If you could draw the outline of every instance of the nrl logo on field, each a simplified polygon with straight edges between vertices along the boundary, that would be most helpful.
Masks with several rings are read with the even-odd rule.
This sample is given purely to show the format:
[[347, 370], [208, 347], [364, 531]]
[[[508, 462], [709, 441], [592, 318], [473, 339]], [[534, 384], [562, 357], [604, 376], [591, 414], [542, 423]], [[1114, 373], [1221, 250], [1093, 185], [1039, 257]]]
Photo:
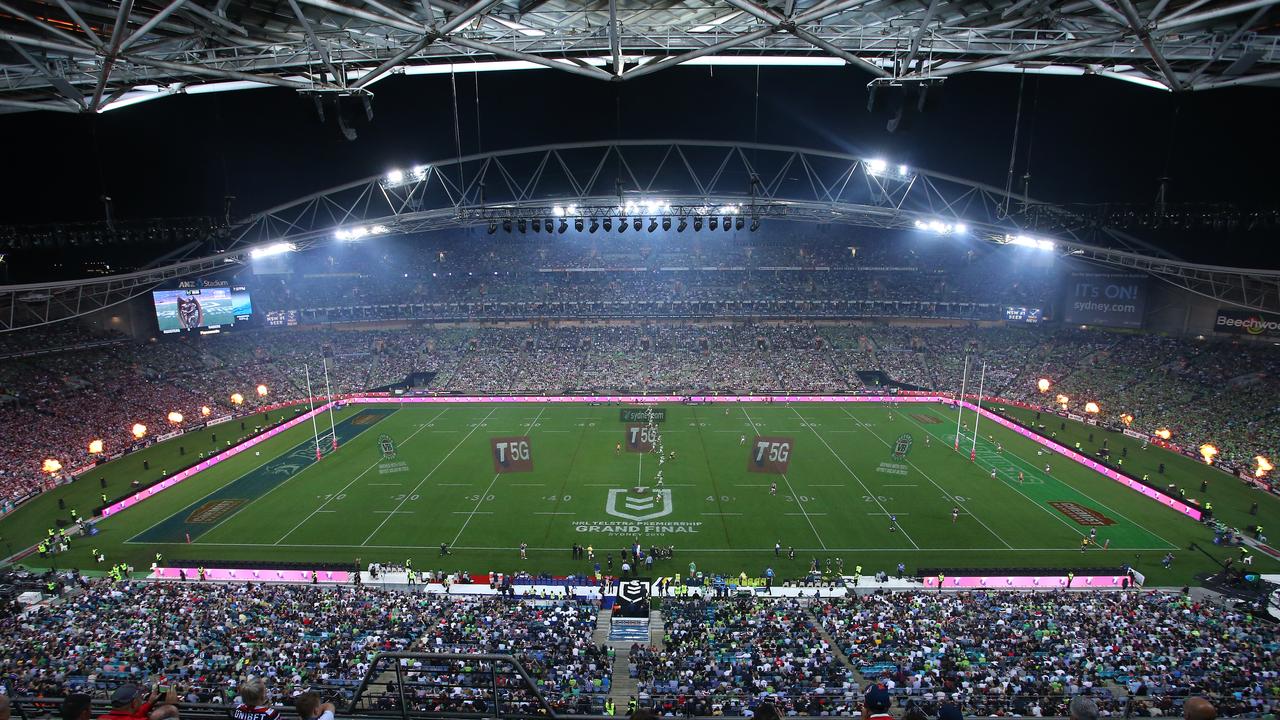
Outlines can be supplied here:
[[[672, 514], [672, 498], [670, 489], [661, 489], [651, 493], [644, 486], [630, 490], [624, 489], [609, 489], [605, 512], [609, 515], [639, 522], [663, 517]], [[653, 511], [643, 514], [637, 514], [649, 510]]]

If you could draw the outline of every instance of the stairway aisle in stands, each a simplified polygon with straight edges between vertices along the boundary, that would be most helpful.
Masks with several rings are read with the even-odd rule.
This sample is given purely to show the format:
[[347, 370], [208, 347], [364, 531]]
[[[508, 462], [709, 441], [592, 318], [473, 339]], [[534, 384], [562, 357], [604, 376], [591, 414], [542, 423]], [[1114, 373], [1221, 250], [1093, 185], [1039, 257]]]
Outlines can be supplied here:
[[862, 675], [857, 666], [853, 664], [842, 648], [827, 631], [811, 606], [808, 611], [813, 619], [815, 626], [820, 636], [828, 645], [837, 659], [853, 672], [855, 678], [861, 688], [867, 688], [867, 679]]

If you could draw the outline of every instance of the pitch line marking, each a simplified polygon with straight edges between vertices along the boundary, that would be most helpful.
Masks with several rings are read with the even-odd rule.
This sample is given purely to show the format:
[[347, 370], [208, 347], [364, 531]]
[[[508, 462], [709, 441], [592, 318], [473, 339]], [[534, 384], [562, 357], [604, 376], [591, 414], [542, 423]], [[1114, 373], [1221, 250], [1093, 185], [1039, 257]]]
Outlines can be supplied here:
[[[428, 472], [410, 492], [406, 494], [396, 509], [401, 509], [408, 499], [417, 493], [426, 482], [454, 453], [463, 444], [481, 427], [498, 408], [494, 406], [480, 421], [476, 422], [469, 432]], [[365, 545], [389, 522], [393, 515], [388, 515], [365, 540]]]
[[[1063, 480], [1047, 475], [1052, 479], [1079, 494], [1091, 502], [1096, 504], [1120, 518], [1158, 539], [1166, 543], [1170, 549], [1178, 549], [1179, 547], [1143, 525], [1134, 521], [1123, 514], [1100, 501], [1094, 498], [1083, 490], [1079, 489]], [[1019, 462], [1024, 466], [1030, 467], [1033, 471], [1036, 471], [1035, 467], [1027, 460], [1016, 453], [1011, 452], [1008, 454], [1016, 459], [1018, 463], [1014, 463], [1007, 460], [1003, 457], [1004, 453], [997, 453], [999, 460], [1003, 461], [1012, 469], [1017, 469]], [[1083, 464], [1076, 462], [1065, 456], [1062, 456], [1064, 460], [1084, 467]], [[1054, 455], [1059, 455], [1055, 451]], [[1084, 533], [1079, 533], [1083, 536]]]
[[[1037, 552], [1062, 552], [1072, 550], [1064, 547], [1040, 548], [923, 548], [918, 550], [909, 548], [869, 548], [865, 547], [845, 548], [802, 548], [796, 548], [797, 552], [815, 552], [823, 550], [831, 552], [925, 552], [929, 553], [946, 552], [999, 552], [1014, 553]], [[283, 544], [278, 547], [299, 548], [359, 548], [366, 547], [390, 549], [438, 550], [439, 546], [401, 545], [307, 544]], [[195, 545], [226, 547], [276, 547], [266, 543], [246, 543], [196, 542], [189, 544], [182, 542], [140, 542], [126, 541], [122, 544], [154, 546], [171, 546], [191, 547]], [[746, 553], [774, 553], [772, 546], [765, 548], [720, 548], [698, 549], [697, 553], [719, 553], [723, 552]], [[1108, 550], [1114, 552], [1126, 552], [1158, 551], [1165, 548], [1153, 547], [1113, 547]], [[455, 550], [510, 550], [514, 547], [450, 546]], [[530, 550], [562, 551], [571, 548], [559, 547], [529, 547]], [[456, 511], [464, 514], [470, 511]]]
[[[1058, 513], [1032, 498], [1010, 482], [1006, 481], [1002, 483], [1012, 489], [1031, 503], [1060, 522], [1079, 537], [1085, 537], [1086, 533], [1073, 525]], [[1120, 514], [1115, 513], [1120, 517], [1130, 523], [1135, 527], [1166, 543], [1169, 549], [1178, 549], [1178, 547], [1141, 525]], [[1010, 455], [1018, 460], [1020, 465], [1034, 473], [1040, 473], [1039, 468], [1029, 461], [1014, 452], [1010, 451]], [[1065, 487], [1077, 493], [1092, 502], [1098, 502], [1090, 496], [1061, 480], [1049, 475], [1049, 477]], [[945, 441], [945, 437], [937, 436], [908, 415], [908, 419], [928, 434]], [[1061, 457], [1069, 462], [1074, 462], [1069, 459], [1054, 453], [1056, 457]], [[972, 434], [965, 436], [972, 439]]]
[[[302, 474], [319, 463], [317, 462], [310, 465], [286, 479], [253, 501], [256, 502], [280, 487], [282, 485], [297, 476]], [[279, 454], [274, 457], [269, 457], [253, 467], [250, 471], [242, 474], [241, 477], [251, 473], [268, 465], [273, 461], [281, 457]], [[212, 532], [225, 523], [240, 513], [236, 513], [232, 513], [220, 520], [202, 534], [205, 535]], [[144, 534], [155, 528], [157, 526], [169, 519], [168, 517], [163, 517], [141, 532], [139, 535]], [[381, 418], [384, 419], [398, 412], [399, 407], [390, 414]]]
[[[808, 513], [806, 512], [796, 513], [784, 513], [784, 515], [793, 516], [802, 516], [806, 517], [815, 516], [824, 516], [828, 513]], [[825, 546], [823, 549], [826, 550]]]
[[375, 510], [374, 513], [381, 514], [413, 514], [415, 511], [390, 510], [391, 511], [383, 510]]
[[491, 511], [454, 511], [450, 514], [454, 514], [475, 515], [480, 514], [491, 515], [495, 513]]
[[[483, 493], [481, 493], [475, 507], [467, 518], [449, 546], [456, 545], [457, 541], [465, 530], [473, 517], [477, 514], [494, 514], [491, 512], [479, 513], [478, 510], [484, 500], [491, 492], [500, 474], [495, 473], [489, 485]], [[533, 427], [539, 420], [545, 411], [546, 407], [545, 404], [539, 411], [532, 421], [529, 422], [525, 430], [526, 435], [531, 431]], [[463, 513], [455, 512], [454, 514], [465, 514]]]
[[[907, 457], [902, 458], [907, 464], [918, 472], [936, 488], [947, 496], [950, 501], [957, 507], [963, 505], [948, 491], [941, 486], [926, 472], [919, 467]], [[862, 427], [886, 447], [892, 447], [888, 442], [869, 427], [860, 419], [842, 407], [841, 411], [847, 416]], [[1011, 549], [1012, 545], [997, 533], [981, 519], [971, 513], [969, 514], [1000, 542]], [[885, 485], [885, 487], [916, 487], [916, 485]]]
[[[309, 520], [320, 510], [325, 508], [335, 499], [346, 491], [362, 477], [383, 461], [380, 459], [372, 464], [345, 485], [338, 492], [333, 494], [313, 512], [304, 518], [296, 525], [278, 539], [274, 544], [278, 545], [290, 535]], [[406, 441], [411, 439], [425, 428], [427, 424], [423, 424], [408, 437]], [[447, 407], [427, 423], [433, 423], [449, 409]], [[318, 461], [312, 465], [318, 465]]]
[[[797, 506], [801, 509], [801, 514], [805, 517], [819, 542], [821, 547], [826, 550], [825, 543], [809, 516], [802, 503], [797, 500]], [[786, 484], [789, 492], [793, 498], [798, 497], [798, 493], [795, 492], [786, 474], [782, 472], [781, 476]], [[754, 433], [759, 434], [756, 424], [747, 412], [745, 406], [740, 406], [747, 421], [751, 423]]]
[[[798, 417], [828, 449], [837, 460], [864, 489], [869, 497], [875, 498], [876, 504], [887, 514], [887, 509], [877, 496], [845, 462], [843, 458], [830, 445], [823, 437], [795, 408], [791, 408], [792, 412]], [[920, 549], [920, 547], [903, 528], [899, 528], [915, 549]]]
[[543, 511], [533, 513], [536, 515], [573, 515], [577, 513], [571, 512], [559, 512]]

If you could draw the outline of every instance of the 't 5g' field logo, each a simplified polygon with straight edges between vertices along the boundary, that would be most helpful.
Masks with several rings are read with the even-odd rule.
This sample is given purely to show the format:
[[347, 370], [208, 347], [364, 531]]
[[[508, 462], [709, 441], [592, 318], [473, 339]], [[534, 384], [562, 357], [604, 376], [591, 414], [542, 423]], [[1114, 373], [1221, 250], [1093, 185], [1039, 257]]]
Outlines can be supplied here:
[[529, 472], [533, 470], [530, 441], [528, 436], [517, 436], [515, 437], [499, 437], [491, 438], [491, 447], [495, 474], [499, 474], [519, 472]]
[[793, 438], [776, 436], [757, 436], [751, 446], [748, 467], [749, 472], [776, 474], [783, 474], [787, 472], [792, 451], [793, 443]]
[[628, 451], [646, 453], [652, 451], [658, 440], [659, 432], [656, 428], [649, 427], [645, 425], [630, 424], [626, 426], [625, 446]]

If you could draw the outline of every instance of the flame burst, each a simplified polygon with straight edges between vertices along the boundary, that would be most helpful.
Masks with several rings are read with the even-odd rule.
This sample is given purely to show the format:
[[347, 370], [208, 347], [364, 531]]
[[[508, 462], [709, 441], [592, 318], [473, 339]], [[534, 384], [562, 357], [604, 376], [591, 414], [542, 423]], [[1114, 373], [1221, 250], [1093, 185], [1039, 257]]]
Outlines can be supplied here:
[[1218, 455], [1219, 451], [1213, 444], [1204, 444], [1199, 447], [1199, 452], [1206, 464], [1213, 464], [1213, 458]]

